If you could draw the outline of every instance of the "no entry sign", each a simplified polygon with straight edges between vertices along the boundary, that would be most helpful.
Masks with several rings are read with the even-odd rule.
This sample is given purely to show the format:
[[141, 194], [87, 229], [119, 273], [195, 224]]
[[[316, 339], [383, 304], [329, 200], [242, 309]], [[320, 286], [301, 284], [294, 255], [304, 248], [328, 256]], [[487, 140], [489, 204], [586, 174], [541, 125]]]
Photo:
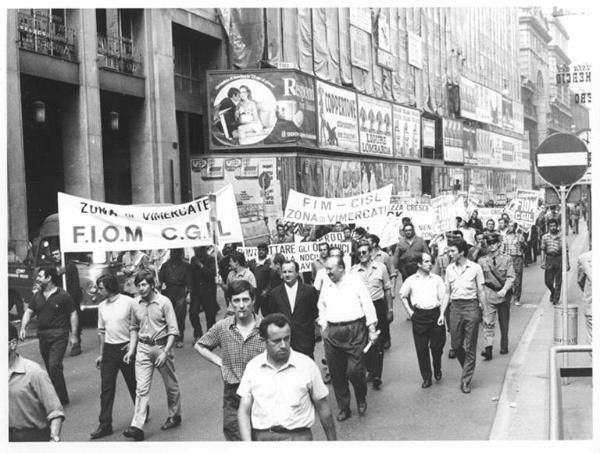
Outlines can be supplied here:
[[538, 172], [543, 179], [555, 186], [565, 186], [573, 184], [583, 177], [589, 166], [588, 150], [584, 142], [572, 134], [562, 133], [557, 133], [550, 136], [540, 144], [536, 151], [536, 165]]

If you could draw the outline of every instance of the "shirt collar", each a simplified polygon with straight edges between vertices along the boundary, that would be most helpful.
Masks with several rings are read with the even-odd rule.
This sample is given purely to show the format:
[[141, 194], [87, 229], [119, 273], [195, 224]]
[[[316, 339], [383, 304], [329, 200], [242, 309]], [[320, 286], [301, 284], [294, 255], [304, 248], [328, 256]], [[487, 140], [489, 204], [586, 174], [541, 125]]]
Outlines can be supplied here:
[[298, 367], [297, 361], [297, 357], [295, 351], [291, 350], [290, 355], [287, 362], [279, 368], [275, 368], [267, 359], [267, 352], [266, 350], [260, 354], [261, 360], [260, 358], [260, 363], [261, 367], [268, 367], [272, 369], [277, 372], [282, 371], [287, 368], [292, 367]]
[[284, 286], [288, 291], [295, 290], [293, 289], [298, 288], [298, 279], [297, 279], [294, 284], [295, 285], [289, 286], [284, 282]]
[[147, 302], [148, 305], [154, 303], [158, 304], [158, 299], [156, 296], [160, 295], [159, 294], [155, 289], [154, 292], [154, 296], [152, 300], [152, 301], [149, 302], [145, 300], [140, 296], [138, 296], [139, 298], [138, 303]]
[[[226, 318], [228, 321], [228, 328], [231, 329], [235, 326], [237, 326], [236, 317], [235, 319], [235, 314], [232, 315]], [[253, 330], [254, 330], [258, 331], [262, 318], [261, 316], [257, 314], [253, 314], [254, 318], [256, 322], [255, 326]]]
[[11, 376], [13, 373], [24, 374], [25, 374], [25, 369], [24, 362], [19, 354], [16, 354], [16, 356], [13, 367], [9, 368], [10, 374]]

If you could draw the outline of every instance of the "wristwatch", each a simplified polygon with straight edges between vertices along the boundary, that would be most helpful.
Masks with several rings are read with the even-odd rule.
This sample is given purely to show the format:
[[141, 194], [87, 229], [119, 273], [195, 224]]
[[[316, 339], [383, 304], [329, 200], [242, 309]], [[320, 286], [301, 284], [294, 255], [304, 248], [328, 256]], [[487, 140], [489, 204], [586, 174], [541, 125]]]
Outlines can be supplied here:
[[49, 441], [52, 442], [60, 442], [60, 438], [57, 434], [56, 436], [50, 436], [50, 437]]

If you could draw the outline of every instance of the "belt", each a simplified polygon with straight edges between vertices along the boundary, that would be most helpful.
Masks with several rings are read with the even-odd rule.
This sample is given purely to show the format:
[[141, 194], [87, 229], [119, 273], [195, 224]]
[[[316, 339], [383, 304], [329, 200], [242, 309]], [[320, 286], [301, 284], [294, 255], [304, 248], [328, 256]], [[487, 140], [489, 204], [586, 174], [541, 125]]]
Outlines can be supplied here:
[[451, 303], [458, 302], [478, 302], [478, 300], [477, 298], [473, 298], [471, 299], [451, 299]]
[[349, 321], [335, 322], [328, 322], [329, 325], [336, 326], [343, 326], [352, 324], [358, 322], [362, 321], [366, 321], [366, 317], [363, 316], [363, 317], [353, 320]]
[[547, 253], [546, 255], [552, 257], [560, 256], [561, 254], [562, 253], [550, 254]]
[[310, 428], [306, 427], [292, 429], [288, 429], [280, 425], [276, 425], [265, 429], [253, 429], [256, 431], [266, 432], [279, 433], [288, 433], [301, 432], [310, 431]]
[[413, 306], [414, 309], [420, 311], [432, 311], [440, 308], [440, 306], [436, 306], [431, 308], [422, 308], [415, 306]]
[[153, 340], [142, 338], [138, 338], [138, 341], [141, 343], [152, 346], [159, 345], [163, 346], [167, 344], [167, 341], [168, 337], [163, 337], [157, 340]]

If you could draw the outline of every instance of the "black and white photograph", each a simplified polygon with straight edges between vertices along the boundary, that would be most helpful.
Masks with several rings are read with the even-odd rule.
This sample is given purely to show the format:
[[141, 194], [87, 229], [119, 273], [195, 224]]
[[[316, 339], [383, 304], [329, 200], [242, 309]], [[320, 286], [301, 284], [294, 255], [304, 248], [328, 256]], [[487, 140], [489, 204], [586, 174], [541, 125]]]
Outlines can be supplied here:
[[479, 451], [490, 448], [598, 451], [599, 403], [593, 345], [592, 250], [594, 196], [592, 188], [592, 125], [599, 121], [592, 103], [592, 73], [599, 40], [597, 8], [587, 1], [542, 0], [530, 2], [333, 4], [199, 2], [114, 4], [39, 2], [31, 9], [12, 1], [2, 9], [5, 89], [4, 245], [1, 253], [8, 312], [8, 395], [4, 409], [6, 451], [18, 451], [25, 442], [61, 442], [76, 448], [237, 448], [225, 442], [313, 441], [323, 451], [339, 440], [348, 448]]

